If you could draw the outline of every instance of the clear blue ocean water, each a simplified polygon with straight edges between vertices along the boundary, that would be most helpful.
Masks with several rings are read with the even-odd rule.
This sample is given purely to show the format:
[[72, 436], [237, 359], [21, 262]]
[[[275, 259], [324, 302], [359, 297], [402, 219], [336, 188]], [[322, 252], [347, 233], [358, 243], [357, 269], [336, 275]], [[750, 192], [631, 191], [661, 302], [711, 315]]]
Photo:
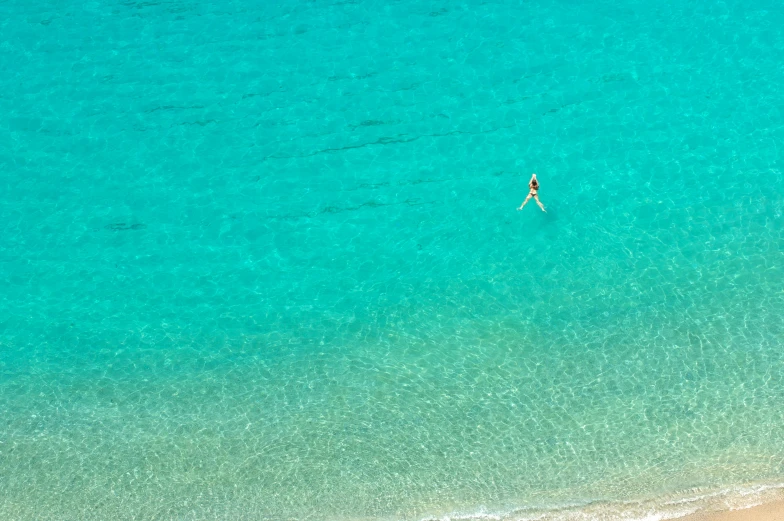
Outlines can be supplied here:
[[[0, 6], [0, 518], [7, 520], [231, 520], [614, 519], [664, 516], [718, 502], [739, 501], [784, 484], [784, 11], [779, 1], [620, 1], [404, 0], [45, 1], [4, 0]], [[518, 213], [531, 172], [538, 172], [546, 215], [532, 203]]]

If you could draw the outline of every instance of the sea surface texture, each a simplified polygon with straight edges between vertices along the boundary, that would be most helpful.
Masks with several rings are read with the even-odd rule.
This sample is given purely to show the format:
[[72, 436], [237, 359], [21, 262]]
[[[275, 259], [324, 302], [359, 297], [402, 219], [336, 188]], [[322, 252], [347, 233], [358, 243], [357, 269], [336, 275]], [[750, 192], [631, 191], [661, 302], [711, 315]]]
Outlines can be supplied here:
[[[659, 518], [710, 504], [739, 504], [784, 484], [784, 12], [780, 0], [741, 1], [223, 0], [217, 2], [108, 0], [4, 0], [0, 7], [0, 518], [7, 521], [246, 520], [600, 519]], [[531, 172], [538, 173], [546, 214], [532, 202], [519, 212]]]

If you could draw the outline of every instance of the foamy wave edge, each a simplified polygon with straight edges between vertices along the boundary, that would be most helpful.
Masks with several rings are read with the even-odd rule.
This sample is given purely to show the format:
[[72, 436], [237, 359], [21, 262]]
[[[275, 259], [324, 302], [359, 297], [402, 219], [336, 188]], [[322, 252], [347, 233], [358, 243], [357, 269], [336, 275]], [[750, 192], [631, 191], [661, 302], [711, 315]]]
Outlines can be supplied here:
[[482, 507], [473, 512], [454, 512], [444, 515], [423, 517], [420, 521], [662, 521], [681, 517], [700, 512], [744, 509], [784, 498], [784, 483], [753, 483], [735, 487], [713, 489], [705, 488], [692, 488], [678, 493], [633, 501], [619, 501], [601, 500], [578, 502], [548, 507], [540, 506], [528, 506], [493, 512]]

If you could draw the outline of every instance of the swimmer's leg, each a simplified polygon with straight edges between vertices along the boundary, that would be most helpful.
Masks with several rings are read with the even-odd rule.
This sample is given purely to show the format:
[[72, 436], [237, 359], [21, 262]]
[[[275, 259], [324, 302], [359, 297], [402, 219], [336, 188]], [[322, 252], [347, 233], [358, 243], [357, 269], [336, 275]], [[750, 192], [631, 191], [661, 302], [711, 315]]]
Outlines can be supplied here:
[[527, 203], [531, 198], [533, 196], [529, 193], [525, 200], [524, 201], [521, 205], [521, 206], [516, 209], [518, 210], [522, 210], [522, 209]]
[[542, 211], [546, 213], [545, 207], [544, 206], [541, 202], [538, 197], [538, 195], [534, 195], [533, 198], [534, 196], [535, 201], [541, 209]]

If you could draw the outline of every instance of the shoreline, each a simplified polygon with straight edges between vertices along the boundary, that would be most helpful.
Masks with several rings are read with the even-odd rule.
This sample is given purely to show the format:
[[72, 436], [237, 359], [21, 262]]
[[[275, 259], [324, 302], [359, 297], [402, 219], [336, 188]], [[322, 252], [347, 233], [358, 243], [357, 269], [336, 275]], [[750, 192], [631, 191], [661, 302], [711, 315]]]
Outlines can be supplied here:
[[[704, 489], [695, 488], [679, 493], [637, 500], [600, 501], [551, 507], [524, 507], [501, 511], [487, 510], [483, 508], [473, 511], [455, 511], [445, 514], [436, 514], [420, 517], [420, 521], [784, 521], [784, 482], [752, 482], [741, 486], [726, 488]], [[347, 517], [344, 521], [357, 521]]]
[[778, 497], [757, 505], [738, 509], [720, 510], [698, 512], [681, 517], [675, 518], [679, 521], [784, 521], [784, 497]]

